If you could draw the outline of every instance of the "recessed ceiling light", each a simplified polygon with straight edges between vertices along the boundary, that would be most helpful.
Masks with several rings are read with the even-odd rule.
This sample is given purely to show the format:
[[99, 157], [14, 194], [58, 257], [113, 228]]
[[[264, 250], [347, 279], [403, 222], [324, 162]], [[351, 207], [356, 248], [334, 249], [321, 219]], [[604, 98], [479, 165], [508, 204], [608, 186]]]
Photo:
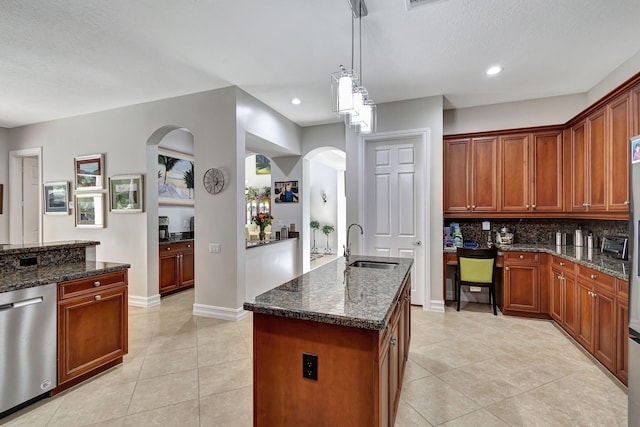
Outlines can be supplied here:
[[293, 98], [292, 100], [291, 98], [291, 103], [294, 105], [300, 105], [302, 101], [298, 98]]
[[487, 75], [495, 75], [499, 73], [503, 70], [502, 67], [498, 66], [491, 66], [486, 72]]

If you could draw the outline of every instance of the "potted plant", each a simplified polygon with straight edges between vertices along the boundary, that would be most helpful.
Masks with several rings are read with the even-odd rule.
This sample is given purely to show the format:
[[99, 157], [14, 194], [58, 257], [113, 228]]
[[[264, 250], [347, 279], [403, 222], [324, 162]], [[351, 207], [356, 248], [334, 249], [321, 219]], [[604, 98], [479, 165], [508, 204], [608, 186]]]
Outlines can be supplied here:
[[322, 228], [323, 233], [327, 236], [327, 245], [325, 249], [325, 253], [327, 254], [331, 254], [332, 252], [331, 248], [329, 246], [329, 234], [330, 234], [335, 230], [334, 226], [326, 224]]
[[311, 253], [318, 253], [319, 251], [316, 244], [316, 237], [315, 232], [320, 229], [320, 224], [317, 220], [313, 220], [310, 222], [310, 226], [313, 232], [313, 245], [311, 249]]

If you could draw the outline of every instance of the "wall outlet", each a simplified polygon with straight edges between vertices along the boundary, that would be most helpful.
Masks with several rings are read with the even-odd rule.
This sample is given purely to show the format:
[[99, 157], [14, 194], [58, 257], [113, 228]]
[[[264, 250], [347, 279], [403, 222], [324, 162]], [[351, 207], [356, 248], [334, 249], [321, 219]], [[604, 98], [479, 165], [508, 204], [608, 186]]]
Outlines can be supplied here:
[[221, 251], [221, 244], [217, 243], [209, 243], [209, 253], [220, 253]]
[[490, 221], [482, 221], [482, 230], [485, 231], [490, 231]]
[[309, 379], [314, 381], [318, 381], [318, 357], [316, 354], [304, 353], [302, 355], [302, 370], [303, 378]]

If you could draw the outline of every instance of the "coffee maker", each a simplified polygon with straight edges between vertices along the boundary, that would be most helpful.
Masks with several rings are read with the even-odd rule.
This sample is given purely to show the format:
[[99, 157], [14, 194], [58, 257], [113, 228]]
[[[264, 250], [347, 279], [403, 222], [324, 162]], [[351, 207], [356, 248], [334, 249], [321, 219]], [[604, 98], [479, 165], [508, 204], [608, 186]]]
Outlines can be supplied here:
[[159, 216], [159, 240], [162, 241], [168, 241], [170, 237], [169, 228], [169, 217], [165, 216]]

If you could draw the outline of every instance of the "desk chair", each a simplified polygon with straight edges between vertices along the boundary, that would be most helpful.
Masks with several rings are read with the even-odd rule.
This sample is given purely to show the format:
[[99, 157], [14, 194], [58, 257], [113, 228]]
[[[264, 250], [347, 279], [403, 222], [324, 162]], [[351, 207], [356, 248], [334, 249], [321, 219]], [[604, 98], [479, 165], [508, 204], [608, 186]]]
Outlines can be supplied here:
[[471, 286], [488, 287], [494, 315], [497, 315], [495, 284], [497, 275], [496, 274], [497, 248], [485, 249], [472, 249], [458, 248], [456, 253], [458, 262], [457, 271], [454, 278], [455, 284], [455, 294], [457, 302], [457, 311], [460, 311], [460, 301], [461, 285]]

